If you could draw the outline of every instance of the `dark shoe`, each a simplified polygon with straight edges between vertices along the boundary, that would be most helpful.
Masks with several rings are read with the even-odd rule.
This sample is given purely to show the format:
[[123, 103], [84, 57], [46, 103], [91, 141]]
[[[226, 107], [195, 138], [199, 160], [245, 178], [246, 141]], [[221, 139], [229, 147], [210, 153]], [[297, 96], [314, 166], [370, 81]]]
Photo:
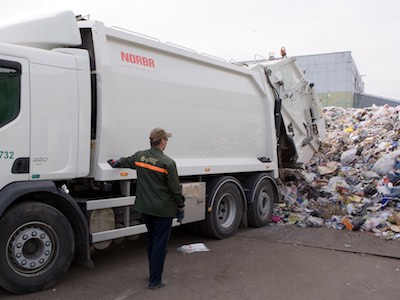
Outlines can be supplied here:
[[161, 283], [160, 284], [154, 285], [150, 285], [147, 287], [151, 290], [153, 290], [161, 288], [165, 286], [165, 284]]

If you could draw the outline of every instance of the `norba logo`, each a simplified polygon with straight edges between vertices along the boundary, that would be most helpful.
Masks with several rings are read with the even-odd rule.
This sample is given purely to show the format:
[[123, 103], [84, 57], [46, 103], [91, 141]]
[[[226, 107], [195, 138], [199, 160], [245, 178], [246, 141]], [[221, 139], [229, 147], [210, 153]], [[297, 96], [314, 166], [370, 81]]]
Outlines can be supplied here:
[[130, 63], [147, 67], [151, 68], [155, 68], [155, 63], [153, 59], [142, 56], [137, 55], [129, 53], [123, 52], [121, 52], [121, 59], [122, 61]]

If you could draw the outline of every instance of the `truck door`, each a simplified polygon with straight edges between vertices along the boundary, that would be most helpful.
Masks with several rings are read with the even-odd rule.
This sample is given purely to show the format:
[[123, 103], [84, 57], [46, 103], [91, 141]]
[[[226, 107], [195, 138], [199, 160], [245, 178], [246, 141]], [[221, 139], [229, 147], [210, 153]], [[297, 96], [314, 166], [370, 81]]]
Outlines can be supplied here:
[[29, 65], [27, 60], [0, 55], [0, 189], [10, 183], [18, 181], [24, 181], [29, 179], [29, 165], [30, 123], [29, 84]]

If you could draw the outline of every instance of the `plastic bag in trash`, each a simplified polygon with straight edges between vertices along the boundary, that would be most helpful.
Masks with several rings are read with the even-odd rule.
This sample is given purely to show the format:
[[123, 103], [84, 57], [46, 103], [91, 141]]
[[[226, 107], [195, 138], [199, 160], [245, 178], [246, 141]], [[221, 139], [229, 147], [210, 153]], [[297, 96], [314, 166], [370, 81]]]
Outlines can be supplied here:
[[176, 250], [179, 252], [185, 253], [202, 252], [209, 251], [209, 249], [203, 244], [205, 243], [193, 243], [195, 244], [183, 245]]
[[389, 174], [393, 169], [394, 171], [396, 163], [396, 159], [400, 154], [400, 150], [399, 150], [386, 154], [384, 154], [374, 165], [372, 169], [372, 171], [373, 171], [383, 176]]
[[346, 151], [345, 151], [341, 154], [340, 161], [343, 166], [347, 166], [351, 163], [357, 159], [357, 149], [351, 149]]
[[330, 178], [327, 186], [323, 187], [322, 190], [329, 192], [334, 192], [339, 190], [349, 190], [350, 188], [350, 187], [346, 182], [344, 177], [335, 176], [335, 177]]
[[318, 217], [310, 216], [305, 220], [305, 225], [309, 226], [310, 227], [322, 227], [324, 224], [324, 219]]

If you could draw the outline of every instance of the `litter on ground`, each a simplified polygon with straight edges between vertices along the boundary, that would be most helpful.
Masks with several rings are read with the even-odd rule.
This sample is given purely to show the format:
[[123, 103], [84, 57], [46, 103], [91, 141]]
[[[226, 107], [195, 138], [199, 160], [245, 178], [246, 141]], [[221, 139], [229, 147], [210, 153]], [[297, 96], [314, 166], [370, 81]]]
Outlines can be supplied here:
[[182, 247], [177, 248], [177, 251], [180, 252], [185, 253], [202, 252], [209, 251], [209, 250], [205, 245], [204, 243], [192, 243], [194, 244], [184, 245], [180, 246]]

